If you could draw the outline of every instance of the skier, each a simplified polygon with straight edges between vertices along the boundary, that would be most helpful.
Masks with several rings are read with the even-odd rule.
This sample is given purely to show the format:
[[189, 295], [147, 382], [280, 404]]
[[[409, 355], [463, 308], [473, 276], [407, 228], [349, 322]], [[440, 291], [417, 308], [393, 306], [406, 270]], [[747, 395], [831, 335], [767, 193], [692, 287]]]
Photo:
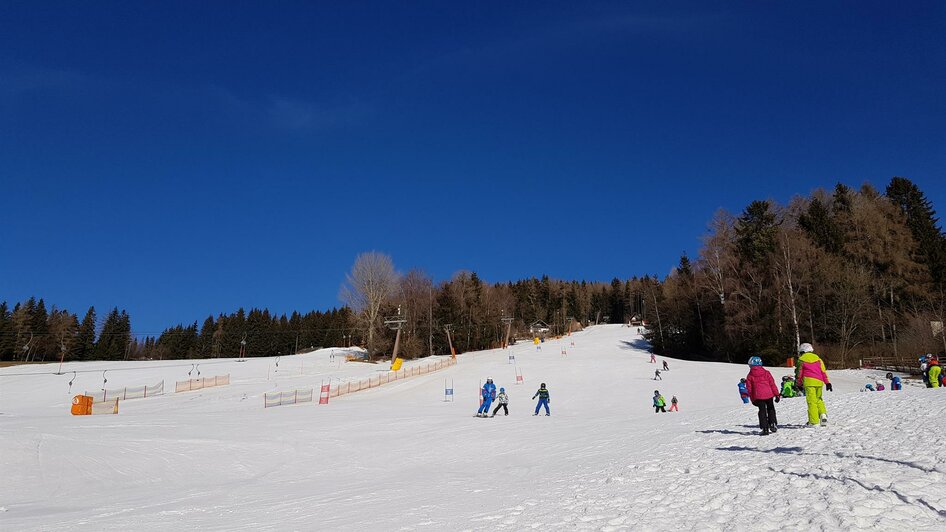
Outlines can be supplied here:
[[662, 413], [660, 412], [666, 413], [665, 406], [666, 406], [666, 402], [663, 396], [658, 392], [660, 391], [656, 390], [653, 399], [653, 405], [655, 408], [655, 413]]
[[885, 391], [885, 389], [886, 389], [881, 380], [877, 380], [875, 383], [876, 391]]
[[477, 417], [487, 417], [488, 415], [490, 406], [496, 395], [496, 388], [491, 378], [488, 378], [481, 391], [482, 402], [478, 411]]
[[873, 386], [873, 385], [869, 383], [865, 385], [865, 390], [869, 392], [873, 392], [876, 391]]
[[549, 394], [545, 383], [541, 383], [540, 387], [534, 395], [532, 399], [539, 397], [539, 400], [536, 405], [534, 416], [537, 416], [540, 410], [540, 408], [544, 406], [546, 412], [546, 416], [550, 416], [549, 405], [550, 401]]
[[937, 358], [928, 355], [929, 357], [926, 370], [927, 380], [931, 388], [939, 388], [941, 385], [941, 381], [940, 377], [942, 372], [942, 369]]
[[920, 369], [924, 385], [928, 388], [933, 387], [929, 381], [927, 370], [928, 368], [928, 362], [932, 355], [927, 354], [919, 357]]
[[657, 370], [655, 370], [655, 375], [654, 380], [662, 380], [661, 374], [659, 369]]
[[763, 367], [761, 358], [753, 355], [748, 362], [750, 370], [746, 378], [746, 385], [752, 404], [758, 407], [758, 413], [761, 435], [767, 435], [778, 431], [774, 402], [778, 402], [780, 398], [780, 392], [771, 373]]
[[504, 415], [508, 417], [508, 397], [506, 393], [505, 394], [505, 389], [501, 387], [498, 394], [497, 399], [498, 404], [493, 411], [491, 417], [495, 417], [501, 407], [504, 411]]
[[781, 396], [787, 398], [795, 397], [794, 382], [792, 378], [788, 376], [783, 376], [782, 381]]
[[665, 371], [669, 371], [669, 367], [667, 362], [665, 359], [663, 362], [663, 370]]
[[814, 353], [812, 345], [808, 343], [804, 343], [799, 346], [800, 355], [796, 363], [795, 373], [796, 389], [803, 386], [808, 410], [808, 420], [806, 426], [827, 425], [826, 409], [823, 400], [823, 389], [826, 388], [829, 392], [833, 391], [832, 385], [829, 380], [824, 363], [818, 355]]
[[899, 376], [895, 376], [891, 373], [887, 372], [886, 377], [890, 381], [890, 385], [891, 391], [897, 391], [902, 389], [901, 380]]
[[738, 385], [739, 393], [742, 400], [744, 404], [749, 404], [749, 394], [746, 385], [746, 379], [741, 379]]
[[678, 411], [678, 400], [675, 395], [673, 395], [671, 401], [671, 406], [669, 411], [672, 412]]
[[652, 353], [651, 356], [650, 363], [656, 363], [656, 355]]

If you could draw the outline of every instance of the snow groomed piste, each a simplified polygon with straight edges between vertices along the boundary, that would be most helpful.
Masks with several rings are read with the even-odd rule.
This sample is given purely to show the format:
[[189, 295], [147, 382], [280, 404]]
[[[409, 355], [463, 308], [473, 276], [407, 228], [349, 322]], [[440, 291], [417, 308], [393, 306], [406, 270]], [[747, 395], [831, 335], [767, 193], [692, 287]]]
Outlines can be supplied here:
[[[455, 366], [374, 387], [324, 405], [305, 404], [264, 409], [264, 395], [377, 378], [388, 366], [343, 362], [341, 348], [276, 359], [193, 361], [231, 379], [228, 385], [121, 402], [119, 415], [72, 417], [67, 410], [74, 391], [101, 389], [101, 373], [71, 371], [108, 369], [109, 385], [120, 387], [186, 379], [187, 369], [162, 361], [138, 363], [97, 362], [65, 364], [64, 375], [10, 376], [37, 366], [0, 369], [0, 530], [96, 529], [115, 530], [164, 530], [181, 527], [218, 530], [620, 530], [733, 530], [886, 529], [941, 530], [946, 523], [946, 464], [942, 455], [946, 393], [906, 383], [902, 392], [859, 393], [866, 383], [884, 377], [878, 370], [831, 371], [834, 392], [825, 394], [830, 426], [806, 428], [805, 398], [783, 399], [777, 406], [780, 431], [764, 438], [758, 436], [757, 408], [741, 403], [736, 385], [748, 372], [748, 365], [672, 361], [657, 383], [645, 343], [633, 328], [599, 325], [536, 349], [531, 343], [459, 356]], [[489, 377], [508, 393], [510, 415], [486, 421], [471, 420], [479, 405], [479, 384]], [[551, 393], [552, 417], [534, 416], [533, 395], [542, 381]], [[679, 398], [679, 412], [654, 414], [652, 399], [656, 387], [663, 396]], [[792, 370], [769, 367], [777, 382]], [[454, 401], [444, 401], [448, 384]]]

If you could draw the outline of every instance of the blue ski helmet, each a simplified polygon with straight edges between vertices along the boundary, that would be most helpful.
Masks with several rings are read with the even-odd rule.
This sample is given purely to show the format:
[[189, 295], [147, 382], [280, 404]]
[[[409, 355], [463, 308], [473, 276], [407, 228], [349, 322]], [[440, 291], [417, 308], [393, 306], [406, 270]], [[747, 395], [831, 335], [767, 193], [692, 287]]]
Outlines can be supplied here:
[[763, 364], [761, 358], [757, 356], [754, 356], [749, 359], [748, 364], [750, 366], [762, 366]]
[[504, 387], [501, 387], [500, 390], [500, 392], [504, 392], [505, 391]]

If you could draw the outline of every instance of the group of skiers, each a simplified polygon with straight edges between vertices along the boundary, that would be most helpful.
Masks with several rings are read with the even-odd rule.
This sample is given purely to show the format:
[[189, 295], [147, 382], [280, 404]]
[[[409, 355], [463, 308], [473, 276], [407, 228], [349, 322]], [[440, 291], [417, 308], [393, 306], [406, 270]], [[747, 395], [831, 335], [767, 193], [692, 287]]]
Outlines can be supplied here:
[[[503, 409], [505, 417], [509, 415], [508, 405], [509, 399], [503, 387], [500, 386], [498, 396], [496, 392], [496, 387], [491, 378], [488, 378], [481, 390], [481, 403], [476, 415], [476, 417], [495, 417], [499, 410]], [[545, 409], [546, 416], [550, 416], [550, 412], [549, 405], [550, 401], [549, 392], [545, 383], [541, 383], [540, 387], [533, 396], [534, 400], [537, 396], [539, 400], [536, 405], [534, 416], [538, 415], [541, 408]], [[489, 410], [492, 405], [493, 401], [497, 401], [497, 405], [490, 415]]]
[[748, 375], [738, 384], [740, 396], [744, 403], [751, 403], [758, 408], [759, 425], [763, 436], [778, 431], [778, 424], [775, 405], [783, 397], [794, 397], [799, 392], [805, 394], [808, 410], [808, 421], [805, 426], [827, 425], [827, 416], [823, 398], [823, 390], [833, 391], [824, 363], [808, 342], [799, 346], [800, 355], [797, 360], [794, 378], [789, 377], [783, 378], [781, 388], [777, 385], [773, 376], [763, 365], [761, 358], [757, 356], [751, 357], [748, 362], [750, 369]]
[[[660, 394], [659, 390], [655, 390], [653, 398], [653, 405], [655, 409], [655, 413], [666, 413], [667, 411], [665, 408], [667, 404], [665, 398]], [[676, 396], [672, 396], [672, 398], [670, 402], [671, 406], [669, 411], [672, 412], [678, 411], [678, 400]]]

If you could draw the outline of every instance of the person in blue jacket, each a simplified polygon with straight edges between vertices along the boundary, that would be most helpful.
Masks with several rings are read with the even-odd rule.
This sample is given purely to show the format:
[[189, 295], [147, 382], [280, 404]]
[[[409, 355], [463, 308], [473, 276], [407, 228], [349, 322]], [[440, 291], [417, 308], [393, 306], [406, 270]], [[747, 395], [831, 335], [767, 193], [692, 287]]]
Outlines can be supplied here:
[[539, 396], [539, 400], [536, 406], [534, 415], [537, 416], [540, 410], [540, 408], [544, 406], [546, 412], [546, 416], [550, 416], [549, 405], [550, 400], [549, 397], [549, 393], [546, 387], [546, 383], [541, 383], [539, 390], [534, 394], [533, 399]]
[[901, 390], [902, 386], [901, 380], [899, 376], [896, 376], [891, 373], [887, 373], [886, 378], [890, 380], [890, 388], [892, 391]]
[[749, 394], [746, 383], [746, 379], [742, 378], [739, 383], [738, 386], [740, 396], [744, 404], [748, 404], [750, 402], [749, 398]]
[[496, 387], [491, 378], [488, 378], [481, 391], [481, 395], [482, 401], [479, 409], [477, 413], [477, 417], [488, 417], [490, 405], [496, 396]]

